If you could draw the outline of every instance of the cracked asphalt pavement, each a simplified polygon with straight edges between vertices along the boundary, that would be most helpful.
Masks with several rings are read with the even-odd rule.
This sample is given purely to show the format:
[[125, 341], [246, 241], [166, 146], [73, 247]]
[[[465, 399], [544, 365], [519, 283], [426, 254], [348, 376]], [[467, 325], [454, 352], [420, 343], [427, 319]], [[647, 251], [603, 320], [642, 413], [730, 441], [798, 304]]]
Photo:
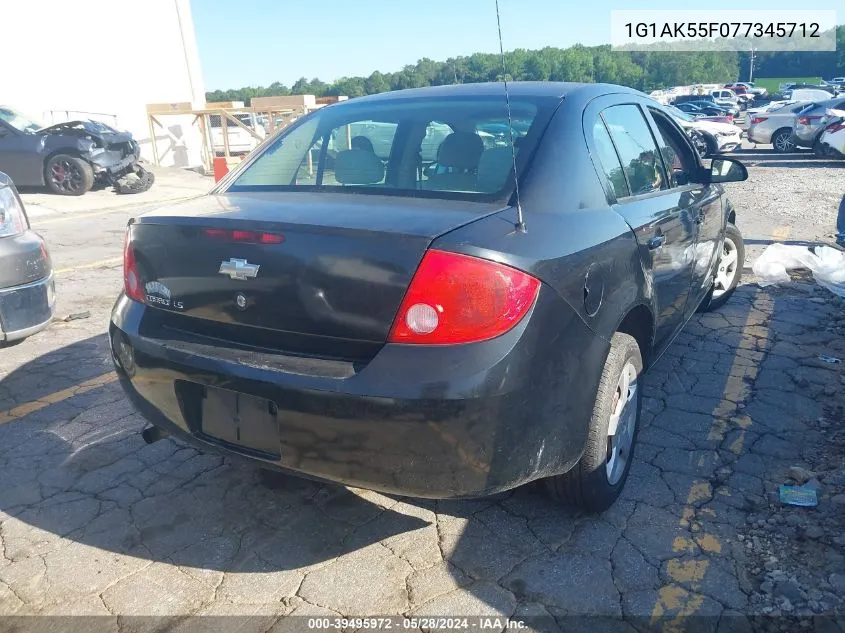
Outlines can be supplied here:
[[[841, 179], [842, 166], [807, 169], [802, 185], [812, 223], [792, 214], [782, 221], [767, 206], [766, 190], [784, 168], [754, 164], [750, 183], [733, 186], [739, 226], [748, 241], [745, 281], [721, 312], [696, 316], [645, 378], [642, 426], [631, 474], [621, 499], [602, 516], [583, 515], [551, 503], [535, 484], [489, 499], [466, 501], [413, 500], [274, 475], [166, 439], [147, 446], [139, 434], [145, 423], [124, 397], [112, 373], [105, 331], [110, 309], [122, 283], [120, 261], [124, 221], [149, 203], [98, 191], [72, 203], [89, 200], [100, 210], [73, 216], [61, 211], [62, 199], [26, 193], [34, 225], [50, 242], [58, 275], [59, 317], [86, 310], [90, 318], [55, 322], [50, 329], [18, 345], [0, 350], [0, 623], [25, 615], [100, 615], [112, 630], [188, 630], [191, 615], [241, 616], [237, 630], [280, 631], [292, 626], [287, 616], [505, 616], [524, 620], [541, 630], [633, 630], [651, 627], [667, 630], [729, 630], [738, 615], [759, 615], [759, 583], [744, 540], [750, 516], [773, 499], [785, 468], [804, 463], [824, 440], [815, 423], [842, 400], [843, 364], [823, 363], [819, 354], [845, 359], [845, 339], [828, 325], [841, 319], [843, 302], [809, 282], [762, 289], [751, 280], [750, 263], [770, 241], [818, 239], [833, 231], [837, 211], [827, 191], [813, 204], [813, 188], [820, 178]], [[202, 190], [209, 181], [169, 172], [154, 186], [163, 198]], [[822, 595], [811, 615], [841, 615], [835, 596]], [[820, 509], [836, 490], [822, 486]], [[843, 570], [842, 557], [831, 556], [830, 564]]]

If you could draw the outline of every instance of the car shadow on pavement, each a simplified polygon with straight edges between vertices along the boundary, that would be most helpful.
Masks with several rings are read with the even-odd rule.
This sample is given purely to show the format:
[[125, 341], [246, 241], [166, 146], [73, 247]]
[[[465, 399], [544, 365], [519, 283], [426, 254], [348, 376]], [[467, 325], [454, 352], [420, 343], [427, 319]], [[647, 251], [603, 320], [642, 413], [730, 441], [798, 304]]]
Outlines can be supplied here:
[[[328, 486], [293, 477], [275, 478], [273, 487], [263, 485], [259, 471], [210, 453], [204, 454], [168, 438], [147, 446], [139, 435], [146, 422], [133, 410], [111, 372], [105, 333], [40, 356], [0, 380], [0, 441], [0, 511], [12, 517], [1, 524], [6, 557], [13, 560], [56, 545], [57, 537], [120, 554], [200, 569], [249, 572], [311, 567], [406, 531], [420, 529], [428, 524], [423, 518], [394, 513], [383, 505], [391, 500], [381, 495], [356, 494], [340, 486]], [[393, 517], [364, 532], [358, 529], [380, 515]]]
[[[207, 572], [242, 572], [246, 589], [299, 599], [336, 614], [504, 615], [533, 620], [541, 629], [598, 630], [596, 621], [574, 621], [573, 616], [626, 617], [639, 627], [679, 618], [698, 618], [702, 630], [715, 630], [720, 621], [754, 610], [755, 582], [749, 575], [751, 553], [737, 539], [751, 513], [764, 512], [774, 496], [774, 475], [815, 449], [819, 434], [811, 425], [823, 412], [820, 396], [839, 381], [837, 366], [818, 361], [819, 350], [845, 358], [845, 341], [833, 341], [818, 331], [831, 308], [808, 287], [798, 292], [743, 285], [719, 312], [696, 315], [642, 381], [644, 401], [640, 437], [628, 483], [616, 504], [600, 516], [590, 516], [551, 503], [536, 483], [489, 499], [458, 501], [412, 500], [280, 475], [265, 476], [253, 468], [166, 439], [147, 446], [139, 436], [144, 423], [113, 381], [53, 403], [42, 380], [27, 394], [26, 375], [66, 375], [68, 362], [102, 374], [105, 334], [41, 356], [0, 380], [0, 397], [14, 385], [16, 403], [39, 400], [50, 404], [0, 424], [0, 530], [0, 581], [8, 584], [33, 572], [27, 561], [40, 557], [47, 568], [73, 567], [51, 577], [50, 597], [104, 591], [104, 602], [120, 607], [118, 587], [127, 583], [140, 593], [152, 582], [165, 587], [180, 573], [201, 586]], [[81, 546], [117, 554], [108, 562]], [[222, 597], [239, 589], [216, 579]], [[150, 561], [163, 564], [137, 571]]]

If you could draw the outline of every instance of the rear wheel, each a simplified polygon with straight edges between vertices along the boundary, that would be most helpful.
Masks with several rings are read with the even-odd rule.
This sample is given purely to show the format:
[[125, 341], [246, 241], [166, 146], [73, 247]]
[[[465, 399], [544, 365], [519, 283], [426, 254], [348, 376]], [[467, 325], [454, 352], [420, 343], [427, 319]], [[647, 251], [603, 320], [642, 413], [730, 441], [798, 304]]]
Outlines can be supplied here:
[[91, 165], [81, 158], [69, 155], [59, 154], [50, 158], [45, 167], [45, 180], [48, 187], [52, 192], [61, 195], [72, 195], [77, 196], [82, 195], [91, 189], [94, 183], [94, 175]]
[[631, 466], [641, 412], [641, 395], [638, 380], [643, 368], [641, 352], [635, 339], [630, 335], [618, 332], [613, 335], [597, 393], [584, 453], [579, 461], [569, 472], [545, 479], [546, 487], [551, 497], [592, 512], [601, 512], [610, 507], [618, 497], [625, 483]]
[[740, 282], [745, 259], [743, 236], [735, 225], [729, 223], [726, 228], [725, 237], [713, 287], [699, 309], [702, 312], [715, 310], [726, 304]]
[[782, 153], [791, 151], [795, 149], [795, 145], [791, 137], [792, 135], [791, 130], [784, 129], [776, 132], [772, 138], [772, 143], [775, 150]]

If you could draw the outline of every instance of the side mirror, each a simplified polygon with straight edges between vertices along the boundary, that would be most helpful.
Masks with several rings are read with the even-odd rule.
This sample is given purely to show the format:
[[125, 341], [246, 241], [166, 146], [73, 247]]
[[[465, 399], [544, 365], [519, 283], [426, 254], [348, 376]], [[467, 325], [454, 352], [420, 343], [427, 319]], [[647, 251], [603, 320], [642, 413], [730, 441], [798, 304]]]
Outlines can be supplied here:
[[714, 183], [719, 183], [738, 182], [747, 180], [748, 174], [746, 167], [739, 161], [735, 159], [725, 157], [712, 159], [709, 173], [705, 172], [705, 184]]

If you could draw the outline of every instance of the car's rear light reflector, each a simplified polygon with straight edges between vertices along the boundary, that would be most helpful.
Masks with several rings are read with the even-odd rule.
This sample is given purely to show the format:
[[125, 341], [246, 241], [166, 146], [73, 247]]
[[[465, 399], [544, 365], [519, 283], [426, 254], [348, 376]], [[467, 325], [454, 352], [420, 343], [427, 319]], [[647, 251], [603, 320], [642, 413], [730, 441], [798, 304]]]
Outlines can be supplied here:
[[124, 279], [124, 288], [126, 296], [136, 301], [140, 302], [144, 302], [144, 292], [140, 277], [135, 254], [131, 238], [130, 228], [127, 228], [125, 235], [123, 271]]
[[397, 314], [389, 336], [389, 342], [416, 344], [458, 344], [476, 342], [492, 339], [512, 329], [531, 309], [539, 292], [540, 281], [528, 274], [505, 265], [465, 255], [430, 249], [424, 256]]
[[204, 235], [210, 238], [224, 241], [228, 241], [244, 243], [267, 244], [281, 244], [285, 239], [282, 234], [247, 230], [237, 230], [215, 229], [204, 229]]

